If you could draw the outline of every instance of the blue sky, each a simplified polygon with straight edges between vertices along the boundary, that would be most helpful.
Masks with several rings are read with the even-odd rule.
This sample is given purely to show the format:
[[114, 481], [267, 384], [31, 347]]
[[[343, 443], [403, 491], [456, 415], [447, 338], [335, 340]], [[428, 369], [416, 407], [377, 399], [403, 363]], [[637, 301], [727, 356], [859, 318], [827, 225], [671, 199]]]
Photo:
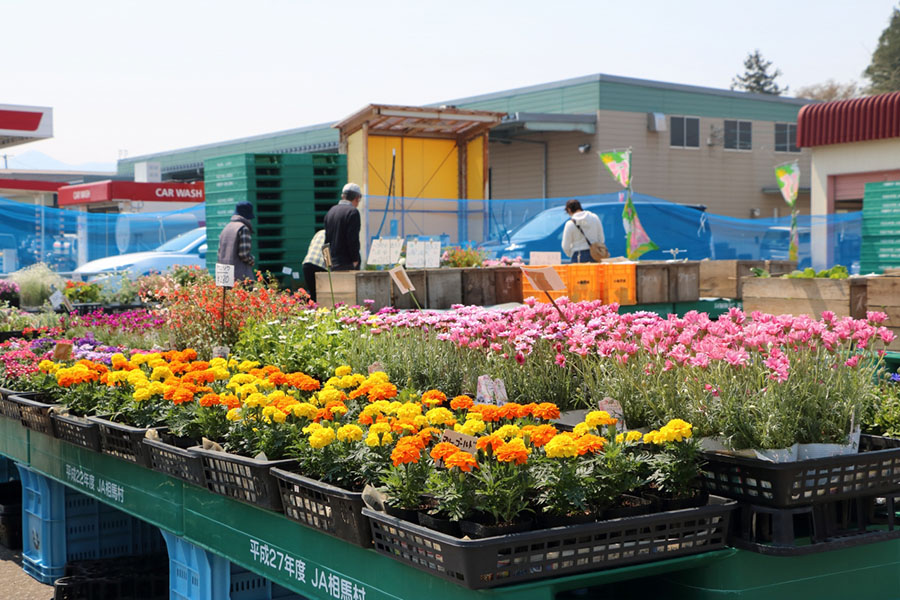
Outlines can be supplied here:
[[0, 0], [2, 27], [0, 67], [0, 103], [53, 106], [55, 139], [9, 149], [10, 154], [40, 151], [68, 163], [115, 162], [121, 150], [133, 156], [337, 120], [372, 102], [418, 105], [597, 73], [602, 73], [728, 89], [748, 53], [756, 48], [783, 73], [777, 82], [795, 88], [828, 80], [859, 81], [897, 0], [720, 2], [635, 0], [630, 2], [586, 1], [501, 2], [458, 0], [451, 2], [242, 0], [196, 1]]

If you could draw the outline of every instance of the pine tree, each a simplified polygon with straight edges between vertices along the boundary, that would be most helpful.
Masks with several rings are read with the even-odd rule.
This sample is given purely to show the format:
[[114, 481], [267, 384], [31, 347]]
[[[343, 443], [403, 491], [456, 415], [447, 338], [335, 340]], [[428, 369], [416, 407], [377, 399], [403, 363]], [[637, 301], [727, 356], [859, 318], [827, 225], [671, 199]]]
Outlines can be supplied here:
[[882, 33], [879, 39], [877, 48], [873, 53], [871, 62], [864, 72], [865, 76], [870, 80], [871, 84], [867, 90], [871, 94], [900, 91], [900, 8], [894, 8], [889, 24]]
[[787, 92], [787, 87], [781, 88], [775, 83], [775, 79], [782, 74], [777, 68], [771, 75], [768, 71], [772, 64], [771, 60], [766, 62], [758, 49], [748, 55], [744, 62], [745, 73], [734, 78], [730, 89], [765, 94], [780, 95]]

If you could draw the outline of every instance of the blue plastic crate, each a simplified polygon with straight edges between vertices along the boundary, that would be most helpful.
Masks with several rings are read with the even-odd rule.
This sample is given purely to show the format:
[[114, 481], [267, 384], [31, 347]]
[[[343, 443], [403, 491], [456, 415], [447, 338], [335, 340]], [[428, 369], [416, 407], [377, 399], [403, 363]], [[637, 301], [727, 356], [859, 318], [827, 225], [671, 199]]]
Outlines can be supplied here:
[[62, 576], [66, 562], [146, 554], [162, 551], [164, 542], [157, 528], [77, 491], [67, 487], [18, 464], [22, 480], [23, 562], [26, 571], [41, 582], [48, 583]]
[[264, 577], [256, 574], [231, 563], [226, 559], [204, 550], [173, 534], [162, 531], [169, 553], [170, 600], [304, 600], [303, 596], [298, 595], [273, 583]]

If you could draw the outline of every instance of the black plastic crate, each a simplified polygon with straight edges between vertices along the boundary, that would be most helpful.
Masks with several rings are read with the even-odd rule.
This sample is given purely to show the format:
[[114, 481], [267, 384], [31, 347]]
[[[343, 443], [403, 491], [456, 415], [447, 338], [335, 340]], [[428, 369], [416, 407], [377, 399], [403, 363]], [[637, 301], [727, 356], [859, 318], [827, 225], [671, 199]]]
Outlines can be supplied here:
[[0, 413], [4, 416], [18, 421], [22, 419], [19, 409], [19, 405], [8, 399], [12, 396], [16, 396], [24, 398], [36, 399], [40, 400], [44, 395], [39, 392], [34, 392], [16, 391], [0, 387]]
[[4, 546], [9, 549], [22, 549], [22, 544], [23, 519], [22, 514], [22, 492], [21, 481], [11, 481], [0, 485], [0, 545]]
[[59, 405], [46, 403], [35, 399], [13, 395], [8, 397], [8, 401], [18, 404], [21, 423], [28, 429], [51, 436], [54, 436], [53, 422], [51, 416], [52, 410], [59, 407]]
[[360, 492], [353, 492], [319, 481], [305, 477], [297, 473], [285, 469], [274, 468], [270, 471], [278, 481], [284, 512], [288, 518], [348, 542], [367, 548], [372, 545], [371, 528], [367, 517], [363, 516], [362, 509], [365, 505]]
[[223, 452], [195, 447], [190, 449], [201, 456], [207, 490], [260, 507], [280, 512], [283, 510], [278, 482], [270, 472], [271, 467], [289, 468], [295, 465], [294, 460], [259, 460]]
[[704, 452], [703, 483], [711, 493], [762, 506], [786, 507], [801, 506], [822, 502], [900, 492], [900, 440], [875, 436], [862, 435], [860, 441], [860, 453], [784, 463], [774, 463], [752, 458], [713, 452]]
[[896, 497], [863, 497], [791, 508], [778, 508], [745, 504], [740, 504], [731, 521], [728, 544], [735, 547], [767, 555], [784, 556], [797, 556], [824, 552], [900, 538], [900, 530], [898, 526]]
[[[151, 467], [149, 448], [142, 443], [148, 428], [140, 428], [114, 422], [102, 417], [92, 416], [87, 418], [98, 425], [99, 429], [101, 448], [101, 452], [146, 467]], [[165, 427], [154, 428], [159, 432], [166, 431]]]
[[197, 442], [169, 436], [164, 436], [165, 440], [157, 440], [144, 438], [143, 442], [149, 449], [152, 469], [166, 474], [186, 482], [203, 487], [207, 486], [201, 456], [190, 448]]
[[466, 540], [443, 534], [364, 507], [363, 512], [370, 519], [375, 550], [411, 566], [471, 589], [481, 589], [545, 578], [600, 570], [706, 552], [724, 547], [729, 526], [729, 516], [737, 503], [712, 495], [707, 506], [660, 513], [474, 540]]
[[51, 419], [53, 423], [55, 437], [62, 440], [81, 447], [97, 452], [101, 451], [99, 427], [96, 423], [91, 421], [86, 418], [67, 414], [52, 414]]

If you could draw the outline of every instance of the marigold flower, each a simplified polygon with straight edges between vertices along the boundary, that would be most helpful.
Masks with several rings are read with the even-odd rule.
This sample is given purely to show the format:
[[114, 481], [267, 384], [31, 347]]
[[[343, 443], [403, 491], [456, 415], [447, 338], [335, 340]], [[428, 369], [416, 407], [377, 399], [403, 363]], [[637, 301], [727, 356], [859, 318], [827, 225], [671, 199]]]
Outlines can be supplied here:
[[133, 394], [133, 399], [138, 402], [140, 402], [150, 399], [151, 395], [150, 391], [146, 388], [140, 388], [135, 390]]
[[425, 415], [429, 424], [451, 426], [456, 423], [456, 419], [453, 413], [445, 407], [437, 407], [429, 410]]
[[478, 450], [486, 451], [489, 446], [494, 453], [495, 451], [504, 444], [503, 438], [495, 434], [491, 434], [478, 438], [476, 445]]
[[544, 448], [546, 455], [551, 458], [570, 458], [578, 455], [578, 446], [574, 437], [571, 433], [560, 433], [547, 442]]
[[477, 462], [474, 456], [467, 452], [461, 450], [447, 457], [444, 462], [445, 468], [458, 468], [463, 472], [470, 472], [474, 468], [478, 468]]
[[464, 410], [468, 409], [473, 406], [474, 402], [472, 398], [466, 395], [460, 395], [455, 397], [451, 400], [450, 405], [451, 409], [456, 410]]
[[422, 405], [416, 403], [408, 402], [402, 405], [397, 411], [397, 416], [402, 419], [413, 419], [414, 417], [422, 414]]
[[547, 424], [531, 425], [522, 427], [520, 434], [523, 437], [527, 435], [532, 446], [537, 447], [542, 447], [557, 435], [558, 431], [554, 426]]
[[468, 435], [473, 436], [483, 432], [487, 428], [484, 422], [479, 420], [471, 419], [461, 424], [457, 423], [454, 427], [454, 431]]
[[309, 403], [298, 403], [293, 405], [292, 406], [292, 412], [295, 417], [300, 418], [310, 419], [314, 418], [317, 412], [317, 408], [313, 405]]
[[560, 410], [554, 403], [541, 403], [534, 407], [532, 413], [535, 418], [545, 420], [558, 419], [560, 415]]
[[515, 438], [494, 449], [494, 454], [498, 461], [503, 462], [513, 462], [518, 465], [524, 464], [527, 460], [530, 450], [524, 446], [524, 441], [520, 438]]
[[226, 419], [233, 422], [242, 419], [242, 413], [240, 408], [231, 408], [226, 414]]
[[367, 395], [370, 401], [385, 400], [396, 397], [398, 395], [398, 391], [395, 385], [389, 382], [381, 382], [383, 383], [378, 383], [372, 386]]
[[607, 411], [601, 411], [592, 411], [587, 414], [584, 421], [590, 428], [599, 429], [599, 427], [616, 424], [618, 420], [611, 417]]
[[494, 435], [498, 436], [504, 440], [508, 440], [514, 437], [518, 437], [520, 433], [520, 429], [518, 426], [511, 424], [506, 424], [494, 431]]
[[447, 457], [460, 451], [460, 448], [454, 444], [449, 442], [441, 442], [434, 446], [430, 453], [431, 458], [436, 461], [446, 459]]
[[415, 444], [409, 443], [401, 443], [405, 440], [417, 439], [415, 438], [402, 438], [394, 448], [391, 453], [391, 459], [395, 467], [404, 464], [417, 463], [421, 456], [420, 450]]
[[583, 436], [576, 438], [577, 449], [578, 455], [582, 456], [588, 453], [596, 453], [602, 451], [607, 441], [604, 437], [591, 434], [588, 434]]
[[207, 393], [199, 399], [199, 405], [203, 407], [209, 407], [221, 404], [220, 398], [218, 394], [212, 393]]
[[421, 403], [427, 406], [434, 407], [443, 404], [447, 399], [446, 395], [438, 390], [433, 389], [427, 391], [422, 394]]
[[346, 442], [353, 442], [360, 441], [363, 437], [363, 432], [361, 428], [354, 424], [347, 424], [340, 427], [337, 432], [337, 437], [339, 441]]
[[314, 431], [309, 437], [309, 443], [312, 448], [320, 449], [332, 443], [335, 439], [336, 435], [334, 430], [329, 427], [323, 427]]
[[352, 374], [352, 368], [347, 365], [343, 365], [335, 368], [335, 375], [341, 377]]

